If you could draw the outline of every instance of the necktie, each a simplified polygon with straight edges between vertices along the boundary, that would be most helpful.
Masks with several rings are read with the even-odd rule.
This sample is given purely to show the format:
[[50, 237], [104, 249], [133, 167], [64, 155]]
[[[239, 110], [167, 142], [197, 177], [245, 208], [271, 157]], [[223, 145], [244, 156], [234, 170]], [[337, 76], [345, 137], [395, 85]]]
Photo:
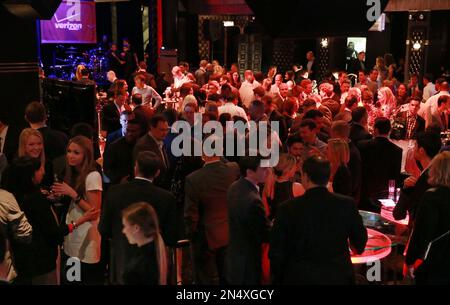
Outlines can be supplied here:
[[169, 167], [167, 154], [165, 150], [165, 145], [163, 144], [161, 144], [159, 145], [162, 156], [163, 161], [166, 168], [167, 170]]
[[444, 111], [442, 114], [441, 112], [441, 119], [443, 130], [444, 131], [446, 131], [448, 127], [447, 125], [447, 121], [446, 114]]

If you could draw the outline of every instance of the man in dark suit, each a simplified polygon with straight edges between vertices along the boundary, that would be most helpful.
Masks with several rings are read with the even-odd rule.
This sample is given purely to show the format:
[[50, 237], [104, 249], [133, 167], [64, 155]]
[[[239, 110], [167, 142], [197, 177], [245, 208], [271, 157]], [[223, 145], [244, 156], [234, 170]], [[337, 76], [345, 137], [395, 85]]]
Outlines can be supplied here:
[[122, 220], [121, 213], [124, 209], [133, 204], [139, 202], [145, 202], [150, 204], [155, 210], [158, 217], [163, 239], [168, 248], [176, 246], [178, 238], [176, 211], [176, 204], [174, 196], [170, 193], [154, 185], [153, 181], [159, 173], [160, 160], [153, 152], [142, 152], [137, 157], [135, 172], [136, 178], [130, 182], [125, 184], [113, 186], [108, 190], [102, 210], [101, 218], [98, 227], [99, 231], [104, 239], [111, 239], [111, 248], [110, 279], [112, 284], [123, 284], [122, 276], [124, 271], [125, 266], [137, 251], [137, 247], [130, 245], [122, 231]]
[[239, 168], [237, 164], [233, 162], [224, 163], [218, 156], [209, 157], [205, 155], [202, 157], [205, 162], [205, 166], [186, 177], [185, 186], [185, 197], [184, 216], [185, 230], [187, 238], [191, 240], [191, 247], [193, 259], [195, 283], [202, 285], [225, 284], [224, 264], [226, 247], [228, 244], [228, 221], [227, 192], [230, 185], [239, 178]]
[[128, 121], [132, 120], [135, 118], [134, 113], [130, 110], [124, 110], [120, 115], [120, 123], [121, 127], [120, 129], [108, 134], [107, 138], [106, 139], [105, 150], [107, 149], [109, 145], [117, 140], [122, 138], [125, 136], [127, 128]]
[[401, 112], [396, 116], [395, 121], [401, 127], [395, 128], [395, 133], [394, 130], [391, 134], [391, 139], [402, 140], [406, 140], [415, 139], [418, 133], [425, 131], [425, 121], [422, 117], [417, 114], [420, 108], [420, 101], [416, 98], [409, 98], [407, 102], [409, 105], [409, 110]]
[[125, 136], [115, 141], [106, 147], [103, 158], [103, 169], [105, 174], [110, 180], [111, 185], [117, 184], [133, 176], [134, 172], [133, 165], [133, 150], [137, 140], [143, 135], [139, 122], [135, 119], [127, 121], [127, 124]]
[[22, 129], [10, 124], [9, 119], [9, 115], [6, 109], [2, 109], [0, 113], [0, 154], [4, 154], [9, 164], [11, 164], [12, 161], [16, 156], [18, 148], [18, 144], [20, 135]]
[[117, 95], [113, 102], [105, 105], [102, 110], [102, 131], [106, 132], [106, 136], [120, 129], [121, 128], [120, 121], [120, 114], [125, 110], [125, 106], [126, 97], [122, 95]]
[[372, 136], [367, 130], [368, 119], [368, 115], [367, 110], [363, 107], [358, 107], [352, 111], [352, 122], [350, 130], [350, 138], [352, 142], [356, 145], [363, 140], [368, 140], [372, 138]]
[[394, 209], [393, 213], [394, 219], [401, 220], [406, 218], [408, 211], [410, 218], [410, 225], [414, 222], [417, 209], [426, 191], [432, 187], [428, 182], [429, 174], [428, 168], [432, 159], [441, 151], [442, 143], [439, 134], [431, 132], [424, 132], [418, 134], [416, 138], [417, 142], [415, 147], [414, 156], [417, 161], [419, 161], [423, 169], [424, 169], [419, 178], [412, 176], [408, 178], [404, 181], [403, 189], [398, 202]]
[[402, 160], [402, 149], [388, 140], [391, 127], [389, 119], [381, 117], [375, 120], [374, 129], [375, 138], [370, 140], [362, 141], [358, 143], [362, 160], [362, 181], [361, 208], [376, 212], [379, 212], [379, 207], [376, 203], [377, 199], [387, 198], [389, 181], [394, 179], [398, 186], [400, 182], [400, 175]]
[[167, 155], [165, 146], [163, 141], [169, 132], [169, 128], [167, 120], [163, 115], [157, 115], [152, 117], [149, 124], [150, 128], [149, 132], [139, 139], [136, 144], [133, 151], [133, 160], [135, 160], [139, 152], [145, 151], [149, 151], [154, 152], [160, 161], [161, 165], [160, 173], [159, 177], [155, 179], [155, 185], [163, 188], [169, 190], [170, 188], [170, 179], [169, 175], [170, 167], [170, 163]]
[[52, 129], [46, 126], [47, 116], [45, 106], [39, 102], [35, 101], [28, 104], [25, 110], [25, 120], [29, 123], [30, 127], [39, 131], [40, 131], [44, 140], [45, 158], [51, 161], [60, 156], [65, 155], [68, 141], [67, 135], [62, 132]]
[[308, 73], [308, 78], [311, 80], [316, 80], [318, 76], [319, 72], [318, 65], [315, 58], [314, 53], [311, 51], [309, 51], [306, 56], [307, 61], [306, 62], [305, 66], [304, 66]]
[[348, 143], [350, 152], [350, 156], [348, 166], [351, 174], [352, 188], [351, 195], [357, 204], [359, 203], [361, 190], [361, 156], [359, 150], [354, 143], [350, 140], [349, 135], [350, 131], [350, 127], [347, 122], [343, 121], [336, 121], [332, 123], [331, 132], [331, 138], [338, 138], [343, 140]]
[[365, 57], [365, 53], [364, 51], [358, 53], [358, 58], [354, 59], [352, 62], [350, 72], [356, 74], [358, 74], [359, 71], [366, 71]]
[[267, 175], [268, 169], [260, 167], [261, 157], [242, 157], [239, 164], [242, 177], [231, 185], [227, 193], [229, 232], [229, 243], [226, 255], [226, 276], [228, 284], [235, 285], [261, 285], [262, 261], [262, 244], [268, 241], [270, 226], [259, 192], [259, 188], [258, 184], [264, 182]]
[[271, 262], [271, 269], [275, 284], [344, 285], [354, 284], [354, 273], [350, 255], [349, 247], [358, 254], [363, 253], [367, 240], [367, 232], [353, 200], [349, 197], [331, 193], [327, 189], [330, 173], [330, 163], [322, 157], [315, 156], [306, 160], [302, 166], [303, 170], [302, 183], [306, 191], [304, 195], [284, 203], [280, 206], [274, 222], [271, 238], [269, 255]]
[[152, 108], [143, 106], [142, 103], [142, 95], [140, 94], [134, 94], [132, 97], [132, 104], [134, 107], [133, 112], [135, 116], [136, 119], [140, 122], [142, 130], [146, 133], [148, 132], [149, 127], [148, 127], [150, 119], [154, 113], [154, 111]]

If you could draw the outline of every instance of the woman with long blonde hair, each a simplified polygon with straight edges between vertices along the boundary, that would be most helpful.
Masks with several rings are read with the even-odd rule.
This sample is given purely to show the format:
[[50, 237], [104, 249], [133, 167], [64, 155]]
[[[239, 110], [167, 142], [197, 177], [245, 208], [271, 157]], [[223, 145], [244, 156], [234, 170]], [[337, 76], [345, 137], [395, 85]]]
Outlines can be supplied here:
[[158, 218], [154, 209], [150, 204], [143, 202], [132, 204], [132, 205], [123, 210], [122, 214], [123, 232], [130, 244], [135, 244], [139, 249], [137, 253], [131, 258], [125, 268], [123, 276], [123, 280], [125, 284], [142, 285], [167, 285], [168, 262], [165, 244], [160, 232], [160, 228]]
[[85, 66], [80, 64], [81, 65], [78, 65], [76, 69], [75, 78], [72, 80], [80, 81], [82, 78], [82, 70], [86, 70], [86, 67]]
[[79, 228], [73, 234], [66, 236], [64, 243], [64, 252], [67, 257], [77, 257], [81, 262], [81, 273], [83, 274], [82, 281], [87, 284], [102, 284], [103, 276], [100, 263], [100, 253], [101, 237], [97, 228], [98, 224], [98, 220], [87, 222], [78, 227], [73, 223], [91, 209], [99, 210], [101, 206], [102, 188], [102, 179], [101, 175], [97, 170], [93, 152], [93, 145], [91, 140], [83, 136], [76, 136], [70, 140], [67, 147], [65, 175], [63, 181], [54, 183], [52, 190], [56, 196], [66, 196], [70, 198], [70, 203], [66, 218], [66, 224], [74, 224], [75, 228]]
[[342, 139], [336, 138], [328, 141], [327, 151], [328, 153], [328, 160], [331, 165], [330, 183], [334, 192], [337, 193], [350, 196], [352, 191], [352, 184], [351, 175], [350, 171], [348, 167], [348, 163], [350, 158], [350, 151], [348, 143]]
[[19, 138], [18, 157], [26, 157], [26, 156], [40, 160], [42, 169], [44, 170], [44, 177], [42, 180], [42, 186], [45, 188], [49, 188], [53, 182], [53, 168], [51, 162], [47, 162], [45, 156], [44, 144], [44, 140], [42, 134], [38, 130], [30, 128], [25, 128], [21, 133]]
[[378, 94], [378, 102], [380, 103], [383, 116], [390, 119], [390, 118], [397, 106], [397, 101], [392, 91], [389, 87], [383, 87], [379, 89]]
[[278, 164], [270, 170], [265, 183], [263, 195], [263, 200], [267, 209], [266, 213], [272, 221], [275, 218], [278, 205], [285, 201], [289, 200], [302, 195], [305, 191], [302, 185], [299, 183], [292, 181], [295, 174], [298, 169], [297, 166], [297, 159], [292, 155], [283, 153], [280, 156]]

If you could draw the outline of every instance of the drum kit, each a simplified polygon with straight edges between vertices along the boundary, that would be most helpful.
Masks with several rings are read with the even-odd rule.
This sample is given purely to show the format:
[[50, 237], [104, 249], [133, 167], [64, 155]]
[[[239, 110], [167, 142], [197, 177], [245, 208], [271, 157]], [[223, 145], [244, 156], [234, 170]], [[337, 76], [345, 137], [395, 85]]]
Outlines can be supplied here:
[[99, 47], [82, 52], [73, 46], [68, 47], [58, 46], [57, 51], [60, 57], [55, 57], [55, 65], [49, 67], [51, 75], [57, 78], [67, 80], [72, 80], [75, 76], [75, 72], [78, 65], [83, 65], [88, 69], [91, 74], [93, 79], [98, 83], [105, 83], [107, 80], [106, 76], [108, 67], [107, 50], [101, 47]]

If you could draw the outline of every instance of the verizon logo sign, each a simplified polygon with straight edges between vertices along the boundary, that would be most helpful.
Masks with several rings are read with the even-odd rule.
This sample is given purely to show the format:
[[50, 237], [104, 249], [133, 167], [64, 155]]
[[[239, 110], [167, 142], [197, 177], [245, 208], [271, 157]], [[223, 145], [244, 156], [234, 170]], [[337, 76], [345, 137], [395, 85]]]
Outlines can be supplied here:
[[65, 23], [55, 23], [55, 28], [58, 29], [67, 29], [71, 31], [78, 31], [82, 29], [82, 24], [80, 23], [73, 23], [67, 22]]
[[65, 3], [67, 7], [66, 11], [66, 15], [61, 19], [58, 18], [57, 14], [54, 15], [56, 21], [54, 24], [56, 29], [66, 29], [72, 31], [80, 31], [83, 27], [81, 21], [81, 5], [80, 0], [70, 0]]

